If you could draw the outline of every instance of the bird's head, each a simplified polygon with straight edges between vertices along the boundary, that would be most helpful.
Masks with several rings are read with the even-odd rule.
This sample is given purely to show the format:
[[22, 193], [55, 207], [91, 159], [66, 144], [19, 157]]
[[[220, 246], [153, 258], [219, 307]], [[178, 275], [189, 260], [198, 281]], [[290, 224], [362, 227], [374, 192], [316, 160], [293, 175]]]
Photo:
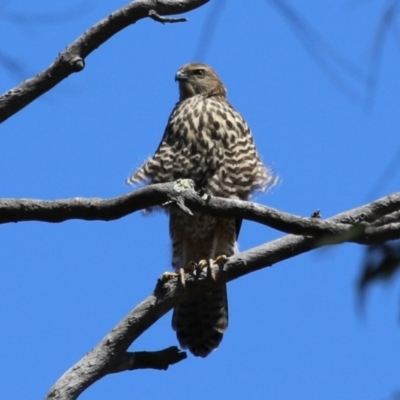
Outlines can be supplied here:
[[191, 63], [185, 65], [179, 69], [175, 76], [175, 80], [179, 82], [180, 99], [181, 101], [196, 95], [213, 96], [219, 96], [226, 97], [226, 90], [215, 71], [210, 67], [204, 64], [198, 63]]

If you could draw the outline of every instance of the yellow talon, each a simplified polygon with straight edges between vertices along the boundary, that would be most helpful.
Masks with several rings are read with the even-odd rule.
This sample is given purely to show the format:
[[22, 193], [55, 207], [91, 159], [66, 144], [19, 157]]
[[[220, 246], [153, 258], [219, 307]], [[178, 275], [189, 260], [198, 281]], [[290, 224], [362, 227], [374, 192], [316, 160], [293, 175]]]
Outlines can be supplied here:
[[196, 268], [197, 270], [201, 270], [200, 271], [208, 266], [208, 261], [204, 259], [202, 260], [201, 260], [197, 263]]
[[222, 265], [226, 263], [228, 259], [229, 258], [225, 255], [221, 255], [217, 257], [214, 261], [214, 263], [218, 264], [222, 264]]
[[215, 274], [213, 268], [214, 264], [215, 264], [214, 260], [210, 259], [208, 264], [207, 273], [207, 279], [208, 279], [214, 282], [216, 279]]
[[196, 263], [192, 261], [191, 261], [185, 266], [187, 267], [181, 268], [178, 271], [178, 273], [179, 281], [184, 289], [186, 289], [185, 277], [185, 273], [189, 273], [194, 271], [196, 268]]
[[213, 281], [217, 280], [216, 279], [216, 274], [213, 268], [216, 264], [219, 266], [223, 266], [229, 258], [225, 255], [221, 255], [217, 257], [215, 258], [217, 259], [209, 259], [208, 262], [205, 260], [201, 260], [199, 263], [199, 267], [202, 269], [206, 267], [207, 269], [207, 278]]
[[168, 272], [164, 272], [159, 278], [159, 281], [163, 283], [171, 279], [178, 277], [178, 275], [177, 273], [166, 271]]
[[200, 260], [198, 263], [191, 261], [183, 268], [179, 268], [178, 273], [170, 272], [165, 272], [160, 278], [161, 283], [173, 278], [177, 278], [184, 289], [186, 290], [186, 285], [185, 274], [190, 272], [196, 271], [196, 275], [199, 276], [204, 268], [207, 268], [207, 279], [214, 282], [216, 279], [216, 275], [213, 268], [216, 264], [221, 265], [225, 264], [228, 259], [226, 255], [219, 255], [215, 260], [211, 259], [208, 260], [204, 259]]
[[179, 280], [179, 281], [184, 289], [186, 289], [185, 276], [185, 270], [184, 268], [180, 268], [178, 272]]
[[222, 265], [227, 261], [227, 257], [224, 255], [219, 255], [215, 260], [211, 259], [207, 260], [201, 260], [197, 265], [197, 271], [201, 273], [201, 271], [205, 268], [207, 268], [207, 279], [214, 281], [216, 280], [216, 278], [215, 273], [213, 268], [216, 264], [220, 265], [221, 263]]

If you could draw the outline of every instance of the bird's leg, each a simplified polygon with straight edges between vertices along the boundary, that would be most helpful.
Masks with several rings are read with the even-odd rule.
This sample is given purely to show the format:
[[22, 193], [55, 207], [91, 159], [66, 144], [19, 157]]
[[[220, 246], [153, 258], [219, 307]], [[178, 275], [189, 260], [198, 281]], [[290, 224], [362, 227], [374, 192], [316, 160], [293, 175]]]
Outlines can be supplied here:
[[166, 271], [168, 272], [165, 272], [160, 276], [159, 281], [163, 283], [171, 279], [179, 277], [179, 274], [177, 273]]
[[183, 268], [179, 268], [178, 272], [179, 280], [181, 284], [184, 289], [186, 288], [185, 277], [185, 273], [189, 273], [194, 271], [196, 267], [196, 263], [192, 261], [191, 261]]
[[199, 262], [196, 266], [196, 270], [201, 273], [201, 271], [205, 268], [207, 268], [207, 279], [213, 281], [217, 280], [216, 279], [215, 273], [212, 267], [216, 264], [220, 265], [224, 265], [228, 259], [226, 255], [221, 255], [214, 259], [209, 259], [208, 261], [204, 259], [200, 261]]
[[202, 274], [201, 273], [204, 268], [207, 268], [207, 279], [213, 281], [215, 281], [215, 277], [212, 268], [213, 264], [213, 260], [211, 259], [207, 260], [203, 259], [204, 260], [200, 260], [198, 264], [196, 266], [196, 270], [198, 274]]
[[185, 289], [185, 273], [189, 273], [194, 271], [196, 268], [196, 263], [192, 261], [190, 261], [184, 268], [180, 268], [179, 267], [178, 272], [170, 272], [168, 271], [163, 273], [159, 279], [160, 281], [164, 282], [170, 279], [177, 278], [178, 278], [181, 284]]
[[226, 255], [223, 254], [218, 256], [217, 257], [214, 261], [214, 263], [220, 265], [220, 264], [223, 265], [227, 262], [228, 258]]
[[200, 274], [204, 268], [207, 268], [207, 279], [214, 282], [216, 280], [216, 276], [213, 268], [216, 264], [221, 265], [225, 264], [228, 259], [226, 255], [221, 255], [215, 259], [211, 259], [207, 260], [205, 259], [199, 261], [198, 263], [191, 261], [183, 268], [179, 268], [177, 272], [164, 272], [159, 279], [159, 281], [164, 282], [170, 279], [177, 278], [184, 289], [186, 290], [186, 286], [185, 273], [191, 273], [195, 270], [197, 274]]
[[185, 273], [189, 273], [194, 271], [195, 270], [197, 265], [195, 262], [191, 261], [184, 268], [180, 268], [179, 267], [178, 272], [170, 272], [168, 271], [163, 273], [159, 279], [162, 283], [170, 279], [177, 278], [184, 289], [186, 288], [185, 277]]

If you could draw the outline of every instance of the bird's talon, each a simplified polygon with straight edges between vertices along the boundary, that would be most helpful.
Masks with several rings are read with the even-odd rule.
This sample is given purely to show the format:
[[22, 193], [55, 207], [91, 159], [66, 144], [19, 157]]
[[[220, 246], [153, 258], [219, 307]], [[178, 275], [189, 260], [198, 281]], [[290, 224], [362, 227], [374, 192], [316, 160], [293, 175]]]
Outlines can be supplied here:
[[220, 264], [223, 265], [227, 262], [228, 258], [227, 256], [223, 254], [223, 255], [218, 256], [214, 261], [214, 263], [220, 265]]
[[184, 289], [186, 289], [185, 276], [185, 270], [184, 268], [180, 268], [178, 272], [179, 281], [183, 288]]
[[164, 272], [159, 278], [159, 282], [164, 283], [171, 279], [178, 277], [178, 275], [177, 273], [166, 271], [168, 272]]
[[203, 259], [198, 262], [196, 270], [198, 274], [201, 274], [201, 271], [206, 268], [207, 270], [207, 279], [213, 281], [215, 281], [215, 275], [213, 271], [213, 267], [215, 262], [211, 259], [207, 260]]
[[197, 269], [197, 265], [195, 262], [191, 261], [183, 268], [179, 268], [177, 276], [178, 274], [179, 281], [183, 288], [186, 290], [186, 283], [185, 274], [187, 273], [191, 273]]
[[200, 277], [203, 269], [207, 267], [208, 263], [207, 260], [203, 259], [204, 260], [200, 260], [197, 264], [196, 262], [196, 277]]
[[213, 281], [213, 283], [216, 279], [215, 274], [213, 268], [214, 264], [215, 264], [214, 260], [210, 259], [208, 264], [207, 271], [207, 279]]
[[204, 259], [202, 260], [200, 260], [197, 264], [197, 269], [203, 269], [207, 267], [208, 265], [208, 261]]

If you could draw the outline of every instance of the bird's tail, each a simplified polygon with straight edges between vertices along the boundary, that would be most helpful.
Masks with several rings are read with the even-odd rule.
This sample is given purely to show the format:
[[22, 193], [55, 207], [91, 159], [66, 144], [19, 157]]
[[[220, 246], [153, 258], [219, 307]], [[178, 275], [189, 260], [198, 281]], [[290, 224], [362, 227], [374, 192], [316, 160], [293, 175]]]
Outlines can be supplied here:
[[174, 309], [172, 321], [173, 328], [177, 333], [177, 337], [180, 344], [183, 349], [187, 349], [196, 356], [205, 357], [212, 351], [217, 348], [223, 337], [223, 332], [227, 329], [228, 323], [228, 312], [227, 289], [225, 284], [215, 288], [210, 292], [188, 301], [181, 304]]

